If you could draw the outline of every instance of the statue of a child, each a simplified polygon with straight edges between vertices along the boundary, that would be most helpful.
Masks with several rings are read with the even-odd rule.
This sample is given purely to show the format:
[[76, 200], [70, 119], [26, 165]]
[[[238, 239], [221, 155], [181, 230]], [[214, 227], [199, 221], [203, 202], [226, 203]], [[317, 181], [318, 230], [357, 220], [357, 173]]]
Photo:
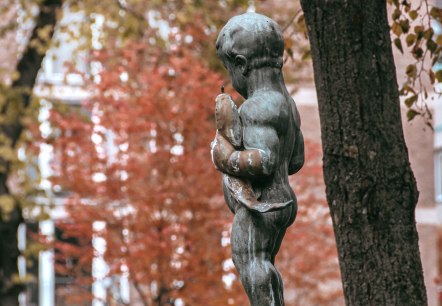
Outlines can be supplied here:
[[222, 94], [217, 97], [216, 113], [217, 125], [217, 134], [212, 146], [212, 157], [216, 168], [223, 173], [223, 190], [227, 204], [235, 215], [232, 227], [231, 243], [234, 263], [239, 272], [243, 284], [252, 306], [284, 305], [282, 279], [273, 264], [288, 226], [292, 224], [296, 216], [297, 206], [295, 195], [288, 183], [288, 175], [294, 174], [302, 167], [304, 160], [304, 147], [299, 115], [295, 104], [286, 89], [281, 70], [283, 62], [284, 42], [281, 30], [274, 21], [260, 14], [247, 13], [231, 19], [220, 32], [216, 43], [217, 53], [230, 75], [233, 86], [246, 100], [238, 110], [228, 94]]

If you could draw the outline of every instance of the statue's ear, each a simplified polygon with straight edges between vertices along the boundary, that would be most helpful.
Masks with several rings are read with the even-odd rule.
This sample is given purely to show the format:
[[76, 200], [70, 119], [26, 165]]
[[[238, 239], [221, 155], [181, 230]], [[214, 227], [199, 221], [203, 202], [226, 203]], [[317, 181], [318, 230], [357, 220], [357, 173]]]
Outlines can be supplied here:
[[241, 72], [243, 75], [247, 75], [249, 69], [248, 64], [247, 58], [242, 55], [237, 55], [235, 58], [234, 65], [239, 68]]

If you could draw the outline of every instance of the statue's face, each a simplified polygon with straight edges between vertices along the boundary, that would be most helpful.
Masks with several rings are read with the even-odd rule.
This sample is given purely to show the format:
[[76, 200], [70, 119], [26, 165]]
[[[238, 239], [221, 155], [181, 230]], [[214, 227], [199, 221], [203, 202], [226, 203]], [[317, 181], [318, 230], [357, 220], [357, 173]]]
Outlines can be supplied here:
[[233, 63], [229, 61], [225, 62], [224, 63], [224, 64], [229, 73], [230, 78], [231, 78], [234, 89], [246, 99], [247, 99], [247, 79], [245, 71], [247, 71], [247, 62], [243, 63]]

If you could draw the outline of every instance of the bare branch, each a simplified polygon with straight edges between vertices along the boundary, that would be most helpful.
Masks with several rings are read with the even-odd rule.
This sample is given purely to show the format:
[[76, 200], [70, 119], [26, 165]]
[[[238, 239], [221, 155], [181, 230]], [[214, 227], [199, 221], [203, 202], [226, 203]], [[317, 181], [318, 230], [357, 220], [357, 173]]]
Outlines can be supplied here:
[[285, 32], [290, 26], [294, 21], [299, 14], [301, 13], [301, 9], [298, 9], [296, 12], [290, 19], [287, 23], [282, 29], [283, 32]]
[[145, 16], [141, 13], [131, 8], [123, 2], [126, 2], [121, 0], [116, 0], [116, 2], [119, 8], [129, 13], [138, 19], [143, 22], [146, 22], [146, 20]]

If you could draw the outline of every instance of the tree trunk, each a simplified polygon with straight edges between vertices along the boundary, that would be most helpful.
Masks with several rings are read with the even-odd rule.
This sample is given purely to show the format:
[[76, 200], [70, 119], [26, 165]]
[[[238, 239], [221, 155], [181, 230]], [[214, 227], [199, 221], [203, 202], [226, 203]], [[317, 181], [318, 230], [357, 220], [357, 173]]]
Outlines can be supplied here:
[[410, 166], [402, 129], [398, 90], [390, 38], [385, 1], [301, 0], [305, 16], [312, 51], [316, 88], [318, 96], [324, 159], [324, 173], [327, 197], [335, 231], [346, 305], [388, 305], [427, 305], [414, 213], [418, 195], [415, 179]]
[[[10, 306], [18, 305], [18, 296], [21, 290], [21, 286], [11, 282], [11, 277], [18, 273], [17, 260], [19, 253], [17, 242], [17, 230], [19, 225], [22, 221], [21, 210], [17, 204], [14, 210], [6, 220], [0, 214], [0, 305], [6, 305]], [[12, 87], [23, 89], [20, 101], [7, 101], [7, 103], [21, 103], [20, 109], [26, 108], [30, 102], [30, 93], [35, 83], [38, 72], [45, 54], [40, 53], [29, 44], [25, 51], [17, 66], [17, 70], [19, 73], [19, 78], [13, 82]], [[39, 39], [38, 31], [47, 26], [54, 27], [56, 22], [56, 11], [61, 5], [61, 0], [46, 0], [40, 6], [40, 11], [36, 21], [30, 40]], [[1, 136], [6, 136], [10, 141], [10, 145], [15, 147], [23, 128], [22, 123], [18, 120], [0, 125]], [[0, 158], [0, 163], [3, 170], [0, 174], [0, 196], [9, 195], [9, 191], [7, 186], [8, 174], [10, 167], [10, 163], [6, 160]], [[8, 107], [6, 104], [2, 110], [3, 117]], [[42, 44], [47, 44], [47, 41], [41, 41]], [[52, 36], [53, 30], [49, 35]]]

